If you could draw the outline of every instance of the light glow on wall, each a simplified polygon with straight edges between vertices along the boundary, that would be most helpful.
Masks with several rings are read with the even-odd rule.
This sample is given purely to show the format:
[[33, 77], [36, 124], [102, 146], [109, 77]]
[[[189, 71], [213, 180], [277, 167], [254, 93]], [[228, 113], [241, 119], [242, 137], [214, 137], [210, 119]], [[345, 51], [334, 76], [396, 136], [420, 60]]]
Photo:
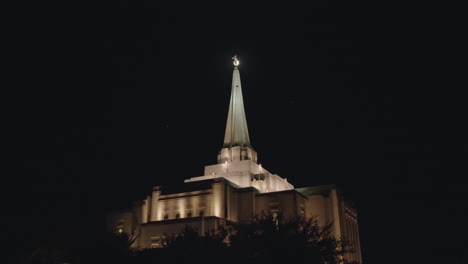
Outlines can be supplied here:
[[220, 183], [214, 183], [212, 189], [213, 187], [213, 194], [212, 198], [213, 206], [213, 215], [219, 217], [223, 217], [222, 213], [223, 203], [224, 202], [223, 195], [223, 185]]
[[163, 205], [161, 201], [160, 201], [158, 205], [157, 212], [157, 220], [160, 221], [158, 220], [163, 220], [163, 215], [162, 217], [163, 211]]
[[179, 213], [181, 218], [184, 217], [185, 213], [186, 207], [185, 199], [179, 199], [178, 202]]

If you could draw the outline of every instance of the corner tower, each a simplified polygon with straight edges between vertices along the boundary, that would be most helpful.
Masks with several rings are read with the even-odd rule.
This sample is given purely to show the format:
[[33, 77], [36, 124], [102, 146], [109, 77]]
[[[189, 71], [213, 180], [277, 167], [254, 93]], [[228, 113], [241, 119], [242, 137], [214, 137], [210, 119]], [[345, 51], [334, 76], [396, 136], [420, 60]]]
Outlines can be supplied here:
[[252, 147], [250, 142], [245, 112], [242, 93], [242, 89], [239, 68], [239, 61], [235, 55], [232, 59], [234, 65], [231, 89], [231, 95], [228, 113], [225, 133], [223, 147], [220, 151], [217, 158], [217, 164], [205, 166], [204, 176], [194, 177], [184, 181], [189, 182], [218, 178], [225, 178], [239, 187], [255, 187], [260, 193], [264, 193], [295, 189], [286, 179], [271, 173], [258, 164], [256, 151]]

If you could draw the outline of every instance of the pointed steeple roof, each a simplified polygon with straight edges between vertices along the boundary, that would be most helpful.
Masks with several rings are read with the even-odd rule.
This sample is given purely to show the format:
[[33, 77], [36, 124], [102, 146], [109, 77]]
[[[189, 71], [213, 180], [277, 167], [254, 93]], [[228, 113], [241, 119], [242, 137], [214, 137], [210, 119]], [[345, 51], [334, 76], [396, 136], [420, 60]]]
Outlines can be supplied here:
[[240, 76], [238, 68], [239, 62], [237, 59], [237, 55], [233, 57], [234, 63], [233, 77], [232, 79], [231, 96], [226, 128], [224, 142], [224, 147], [240, 146], [245, 147], [251, 147], [250, 143], [248, 130], [244, 107], [241, 85]]

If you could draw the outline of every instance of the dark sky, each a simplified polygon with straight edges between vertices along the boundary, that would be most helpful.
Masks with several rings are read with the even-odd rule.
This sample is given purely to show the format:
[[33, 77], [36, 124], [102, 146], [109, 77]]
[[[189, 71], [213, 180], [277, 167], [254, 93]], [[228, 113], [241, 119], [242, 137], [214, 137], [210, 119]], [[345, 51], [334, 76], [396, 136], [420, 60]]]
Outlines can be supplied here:
[[[466, 194], [466, 119], [467, 25], [460, 18], [465, 15], [422, 10], [382, 12], [376, 11], [286, 11], [277, 16], [266, 10], [215, 10], [201, 11], [155, 11], [147, 19], [114, 11], [61, 17], [23, 13], [1, 22], [1, 82], [0, 140], [4, 213], [11, 233], [18, 237], [42, 237], [84, 242], [84, 237], [102, 229], [105, 212], [127, 205], [148, 195], [153, 185], [180, 183], [185, 179], [203, 174], [203, 166], [213, 164], [222, 145], [229, 101], [232, 72], [231, 56], [238, 55], [246, 111], [251, 140], [263, 167], [286, 178], [297, 187], [333, 183], [342, 185], [348, 196], [354, 199], [358, 208], [364, 257], [367, 263], [411, 263], [443, 260], [450, 264], [467, 249], [468, 208]], [[30, 227], [17, 230], [22, 224]]]

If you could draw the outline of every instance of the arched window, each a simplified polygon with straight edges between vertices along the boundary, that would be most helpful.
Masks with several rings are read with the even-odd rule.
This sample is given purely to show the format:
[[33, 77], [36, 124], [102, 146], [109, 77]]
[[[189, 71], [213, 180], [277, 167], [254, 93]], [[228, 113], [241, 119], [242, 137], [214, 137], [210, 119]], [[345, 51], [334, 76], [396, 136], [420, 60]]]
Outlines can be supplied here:
[[169, 217], [167, 213], [165, 216], [164, 214], [164, 220], [168, 220]]
[[193, 217], [192, 216], [192, 212], [188, 212], [187, 214], [187, 218]]
[[181, 218], [180, 217], [180, 213], [177, 213], [175, 217], [177, 219]]
[[202, 209], [199, 213], [199, 216], [204, 216], [204, 211]]

